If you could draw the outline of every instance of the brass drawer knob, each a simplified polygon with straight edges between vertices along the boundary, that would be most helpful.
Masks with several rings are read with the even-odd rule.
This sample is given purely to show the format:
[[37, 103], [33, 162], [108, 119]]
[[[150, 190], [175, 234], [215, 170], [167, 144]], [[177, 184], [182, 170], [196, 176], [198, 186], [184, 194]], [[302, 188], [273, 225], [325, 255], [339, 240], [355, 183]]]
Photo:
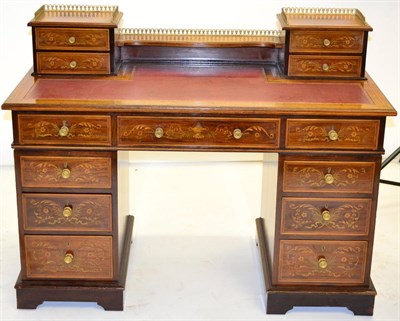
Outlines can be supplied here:
[[71, 174], [71, 170], [67, 168], [64, 168], [61, 173], [62, 178], [67, 179], [69, 178]]
[[63, 121], [63, 125], [62, 126], [59, 130], [58, 134], [60, 135], [58, 136], [65, 137], [67, 136], [69, 132], [69, 128], [66, 125], [66, 121]]
[[318, 266], [322, 269], [326, 269], [328, 265], [328, 263], [325, 257], [322, 257], [318, 259]]
[[330, 185], [331, 184], [334, 182], [334, 178], [332, 174], [329, 173], [324, 176], [325, 183]]
[[72, 214], [72, 208], [69, 206], [65, 206], [63, 210], [63, 216], [66, 218], [70, 217]]
[[162, 138], [164, 134], [164, 132], [162, 128], [161, 127], [157, 127], [159, 128], [156, 128], [154, 134], [156, 138]]
[[233, 137], [236, 139], [240, 139], [242, 136], [242, 131], [239, 129], [235, 129], [233, 132]]
[[72, 69], [76, 68], [77, 64], [77, 62], [75, 61], [71, 61], [69, 65], [71, 69], [72, 67]]
[[76, 40], [77, 39], [73, 36], [69, 37], [68, 41], [70, 44], [74, 44]]
[[321, 214], [324, 221], [329, 221], [331, 217], [329, 210], [324, 210]]
[[323, 66], [322, 67], [323, 71], [327, 72], [328, 70], [329, 72], [329, 65], [325, 63], [321, 65]]
[[323, 41], [323, 45], [326, 47], [328, 47], [330, 44], [330, 40], [328, 39], [324, 39]]
[[331, 141], [335, 141], [338, 140], [338, 134], [335, 130], [331, 129], [333, 130], [329, 131], [328, 136]]
[[67, 265], [68, 264], [72, 263], [74, 257], [72, 253], [71, 252], [67, 252], [64, 257], [64, 261]]

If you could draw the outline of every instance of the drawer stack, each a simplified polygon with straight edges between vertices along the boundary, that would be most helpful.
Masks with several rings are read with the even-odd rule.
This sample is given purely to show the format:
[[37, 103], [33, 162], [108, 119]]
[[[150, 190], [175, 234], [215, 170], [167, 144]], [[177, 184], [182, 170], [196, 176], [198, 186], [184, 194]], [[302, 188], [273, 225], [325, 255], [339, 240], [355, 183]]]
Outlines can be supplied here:
[[[21, 273], [22, 280], [71, 280], [116, 281], [118, 273], [118, 251], [116, 205], [117, 200], [115, 174], [116, 176], [116, 152], [66, 151], [58, 149], [37, 151], [29, 150], [15, 150], [15, 162], [19, 188], [18, 198], [20, 222], [21, 260], [22, 264]], [[47, 146], [52, 145], [56, 148], [67, 146], [110, 146], [111, 122], [109, 116], [80, 115], [18, 114], [16, 118], [19, 130], [17, 141], [20, 146]]]
[[[286, 136], [285, 143], [287, 149], [306, 149], [313, 150], [322, 149], [343, 150], [342, 153], [313, 155], [281, 154], [279, 160], [279, 170], [281, 179], [278, 185], [277, 214], [273, 282], [277, 286], [300, 285], [333, 286], [367, 286], [371, 283], [369, 278], [376, 207], [376, 198], [380, 165], [380, 156], [362, 154], [354, 155], [342, 154], [347, 149], [372, 151], [378, 149], [379, 120], [367, 120], [363, 121], [340, 119], [329, 120], [305, 119], [288, 119], [286, 125]], [[375, 140], [367, 136], [374, 132]]]
[[285, 52], [283, 66], [284, 74], [290, 77], [321, 78], [364, 78], [368, 32], [372, 30], [359, 10], [355, 9], [335, 9], [323, 8], [319, 9], [301, 8], [284, 8], [278, 16], [282, 29], [286, 31], [285, 40]]
[[34, 74], [55, 74], [106, 75], [115, 73], [116, 69], [115, 57], [114, 30], [118, 25], [122, 15], [116, 6], [83, 6], [43, 5], [35, 14], [34, 19], [27, 25], [32, 26], [34, 69]]

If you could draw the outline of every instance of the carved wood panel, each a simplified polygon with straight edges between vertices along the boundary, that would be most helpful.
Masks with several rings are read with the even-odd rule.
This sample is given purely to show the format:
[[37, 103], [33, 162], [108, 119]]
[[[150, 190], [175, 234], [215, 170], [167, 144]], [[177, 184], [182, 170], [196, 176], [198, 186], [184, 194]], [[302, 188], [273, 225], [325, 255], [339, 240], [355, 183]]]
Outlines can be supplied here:
[[303, 55], [289, 55], [288, 76], [299, 76], [338, 77], [361, 77], [362, 56], [325, 56]]
[[279, 248], [279, 257], [278, 282], [282, 283], [293, 284], [361, 284], [365, 282], [365, 276], [368, 241], [335, 241], [281, 240]]
[[25, 194], [22, 195], [22, 207], [24, 223], [24, 227], [26, 231], [56, 231], [112, 231], [112, 195], [100, 194]]
[[20, 144], [71, 145], [96, 145], [111, 146], [111, 116], [73, 115], [34, 115], [18, 114], [18, 129]]
[[286, 148], [303, 148], [332, 149], [363, 149], [376, 150], [378, 146], [379, 130], [380, 124], [379, 120], [314, 120], [288, 119], [286, 131]]
[[372, 193], [375, 173], [375, 162], [341, 162], [319, 161], [292, 161], [284, 160], [283, 189], [284, 192], [310, 192], [363, 193]]
[[281, 229], [281, 235], [334, 235], [362, 235], [367, 236], [369, 233], [371, 210], [371, 199], [347, 199], [329, 198], [325, 199], [319, 198], [282, 198]]
[[277, 148], [279, 145], [280, 119], [236, 119], [200, 118], [181, 118], [183, 119], [165, 117], [155, 118], [120, 116], [118, 119], [118, 146], [175, 146], [182, 146], [229, 147], [236, 146], [239, 148]]
[[363, 48], [364, 34], [360, 31], [309, 31], [304, 30], [298, 31], [295, 30], [291, 32], [289, 50], [291, 52], [316, 52], [339, 53], [363, 53]]
[[102, 51], [106, 51], [110, 49], [109, 42], [109, 33], [108, 29], [73, 28], [49, 28], [39, 27], [35, 29], [36, 50], [81, 50]]
[[48, 188], [52, 187], [61, 188], [111, 188], [111, 158], [105, 157], [91, 157], [47, 156], [20, 156], [21, 176], [21, 183], [23, 187], [41, 187]]
[[37, 72], [45, 74], [110, 74], [110, 55], [107, 53], [93, 53], [59, 52], [36, 52], [37, 62]]
[[[28, 278], [43, 278], [66, 279], [76, 278], [85, 279], [113, 279], [112, 240], [112, 236], [55, 236], [33, 235], [25, 235], [26, 274]], [[70, 263], [65, 257], [70, 253]]]

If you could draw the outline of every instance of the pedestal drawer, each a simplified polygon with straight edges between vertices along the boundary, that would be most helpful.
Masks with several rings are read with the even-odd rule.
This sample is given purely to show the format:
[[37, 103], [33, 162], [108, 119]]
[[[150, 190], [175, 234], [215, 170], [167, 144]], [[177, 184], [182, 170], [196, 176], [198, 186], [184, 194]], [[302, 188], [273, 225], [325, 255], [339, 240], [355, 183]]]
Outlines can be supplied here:
[[376, 150], [378, 147], [378, 143], [380, 123], [379, 120], [354, 120], [344, 119], [340, 120], [306, 119], [288, 119], [286, 130], [286, 148], [311, 149], [357, 149]]
[[325, 241], [291, 240], [281, 240], [279, 247], [279, 255], [278, 282], [288, 284], [317, 284], [321, 285], [328, 284], [363, 284], [365, 281], [365, 275], [367, 263], [367, 255], [368, 241]]
[[20, 144], [51, 145], [90, 145], [111, 146], [111, 116], [78, 115], [40, 115], [18, 114], [18, 132]]
[[283, 166], [283, 192], [311, 192], [334, 193], [372, 193], [373, 189], [375, 173], [375, 162], [352, 162], [310, 161], [297, 161], [285, 160]]
[[321, 56], [313, 55], [289, 55], [288, 76], [298, 76], [331, 77], [361, 77], [362, 60], [362, 56], [327, 56], [319, 55]]
[[111, 158], [107, 157], [92, 157], [48, 156], [21, 156], [20, 161], [21, 183], [22, 187], [61, 188], [111, 188], [112, 181]]
[[112, 199], [111, 195], [103, 194], [50, 194], [22, 193], [22, 207], [24, 227], [25, 231], [95, 231], [112, 232]]
[[326, 31], [292, 30], [290, 37], [289, 52], [298, 52], [341, 53], [357, 53], [361, 54], [363, 52], [364, 34], [362, 31]]
[[110, 49], [109, 38], [109, 33], [108, 29], [74, 28], [55, 28], [39, 27], [35, 29], [35, 41], [37, 50], [79, 50], [102, 51], [107, 51]]
[[105, 53], [61, 52], [37, 52], [36, 54], [37, 72], [44, 74], [110, 74], [110, 53]]
[[113, 273], [112, 236], [59, 236], [27, 235], [24, 237], [25, 241], [26, 274], [28, 278], [81, 279], [113, 279]]
[[236, 146], [239, 148], [278, 148], [279, 144], [280, 119], [235, 119], [203, 118], [199, 117], [195, 118], [184, 118], [180, 119], [164, 117], [160, 118], [152, 118], [128, 116], [118, 117], [118, 146], [180, 146], [229, 147]]
[[341, 198], [288, 198], [284, 197], [282, 200], [281, 225], [281, 235], [318, 235], [322, 236], [327, 235], [366, 236], [369, 234], [369, 230], [371, 211], [371, 199]]

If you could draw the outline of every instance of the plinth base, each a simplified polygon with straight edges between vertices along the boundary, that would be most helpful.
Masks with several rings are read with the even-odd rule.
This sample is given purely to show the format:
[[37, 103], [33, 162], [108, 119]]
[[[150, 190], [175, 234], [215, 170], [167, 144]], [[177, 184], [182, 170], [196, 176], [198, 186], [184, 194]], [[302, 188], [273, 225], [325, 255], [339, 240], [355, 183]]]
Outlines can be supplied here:
[[132, 240], [132, 233], [134, 220], [134, 216], [127, 216], [127, 221], [125, 231], [118, 281], [112, 281], [108, 282], [102, 281], [97, 282], [79, 281], [43, 281], [39, 280], [35, 281], [24, 281], [19, 277], [15, 285], [17, 300], [17, 309], [34, 309], [45, 301], [63, 301], [86, 302], [96, 302], [106, 310], [123, 310], [123, 293], [125, 286], [129, 257], [129, 253]]
[[271, 277], [271, 272], [270, 263], [268, 257], [268, 250], [264, 227], [264, 220], [261, 218], [256, 219], [258, 242], [262, 265], [266, 292], [266, 314], [284, 314], [288, 311], [296, 306], [316, 306], [339, 307], [345, 307], [352, 311], [355, 315], [372, 315], [375, 301], [376, 291], [371, 280], [369, 287], [364, 288], [358, 287], [334, 287], [310, 286], [287, 286], [283, 287], [279, 286], [272, 286]]

